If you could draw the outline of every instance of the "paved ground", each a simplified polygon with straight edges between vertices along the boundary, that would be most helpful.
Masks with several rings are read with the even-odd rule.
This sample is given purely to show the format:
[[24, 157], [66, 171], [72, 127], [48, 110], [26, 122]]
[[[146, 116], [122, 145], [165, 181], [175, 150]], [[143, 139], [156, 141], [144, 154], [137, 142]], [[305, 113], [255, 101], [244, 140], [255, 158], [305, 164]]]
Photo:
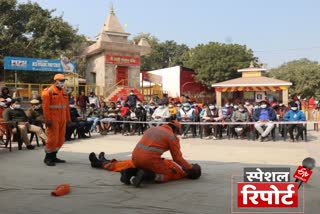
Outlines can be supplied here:
[[[191, 214], [195, 213], [222, 214], [231, 212], [230, 198], [231, 194], [231, 175], [242, 174], [243, 167], [250, 166], [289, 166], [293, 172], [305, 157], [312, 156], [319, 162], [320, 154], [320, 144], [317, 140], [320, 134], [315, 132], [309, 132], [309, 143], [289, 143], [281, 141], [264, 143], [240, 140], [226, 140], [219, 141], [195, 139], [190, 138], [181, 141], [183, 151], [186, 159], [200, 164], [204, 170], [201, 179], [195, 181], [185, 180], [163, 184], [150, 184], [138, 189], [128, 186], [122, 185], [119, 180], [119, 174], [102, 170], [93, 169], [89, 166], [88, 153], [92, 151], [96, 152], [105, 151], [110, 158], [129, 159], [131, 152], [140, 136], [127, 136], [115, 135], [101, 136], [96, 134], [90, 139], [73, 141], [65, 144], [60, 155], [69, 162], [55, 167], [48, 167], [43, 164], [43, 147], [38, 148], [34, 151], [19, 151], [15, 148], [11, 154], [8, 150], [0, 149], [0, 214], [44, 213], [48, 214], [59, 213], [93, 213], [186, 213]], [[319, 168], [315, 168], [313, 175], [305, 189], [306, 203], [305, 213], [312, 214], [318, 213], [320, 208], [319, 197], [320, 184], [319, 175]], [[50, 195], [51, 190], [61, 183], [70, 183], [73, 191], [68, 195], [56, 198]]]

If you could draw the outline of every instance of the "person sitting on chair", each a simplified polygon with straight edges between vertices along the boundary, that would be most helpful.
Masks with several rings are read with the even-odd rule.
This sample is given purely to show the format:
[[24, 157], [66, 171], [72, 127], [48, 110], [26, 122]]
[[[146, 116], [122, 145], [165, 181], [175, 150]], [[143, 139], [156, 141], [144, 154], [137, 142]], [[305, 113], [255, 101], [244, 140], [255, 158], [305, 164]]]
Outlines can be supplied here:
[[[156, 108], [151, 117], [152, 119], [152, 121], [159, 122], [165, 122], [169, 120], [170, 116], [169, 110], [167, 109], [162, 101], [160, 101], [159, 104], [158, 108]], [[155, 126], [157, 126], [161, 125], [161, 123], [159, 123]]]
[[38, 126], [33, 125], [28, 122], [28, 118], [23, 109], [21, 109], [20, 101], [16, 99], [12, 99], [9, 109], [8, 107], [3, 113], [3, 117], [4, 121], [12, 121], [13, 125], [13, 127], [18, 129], [20, 133], [21, 140], [26, 144], [27, 149], [34, 149], [34, 146], [32, 146], [28, 137], [28, 132], [32, 132], [36, 133], [45, 143], [47, 141], [47, 137], [43, 130]]
[[84, 118], [80, 116], [74, 102], [74, 100], [70, 100], [69, 103], [70, 110], [71, 122], [66, 128], [66, 139], [67, 141], [71, 140], [71, 137], [75, 130], [77, 130], [78, 138], [87, 138], [90, 137], [86, 135], [87, 132], [88, 134], [93, 123], [93, 121], [90, 121], [90, 122], [84, 119]]
[[35, 99], [32, 99], [30, 102], [31, 106], [26, 112], [26, 114], [29, 120], [30, 124], [32, 124], [41, 127], [43, 130], [43, 123], [44, 119], [42, 107], [41, 106], [39, 100]]
[[[231, 119], [232, 122], [248, 122], [249, 120], [249, 114], [248, 112], [242, 104], [239, 104], [239, 108], [238, 110], [233, 112]], [[231, 125], [232, 133], [233, 133], [235, 137], [240, 137], [243, 139], [245, 135], [248, 130], [248, 125], [244, 124], [237, 124], [232, 126]]]
[[[203, 117], [203, 121], [206, 122], [221, 122], [223, 119], [223, 117], [221, 109], [219, 109], [212, 103], [210, 103], [204, 113]], [[204, 128], [205, 139], [210, 139], [213, 137], [209, 136], [211, 135], [212, 127], [214, 128], [214, 133], [213, 140], [217, 139], [218, 135], [218, 131], [219, 133], [219, 138], [222, 138], [221, 127], [222, 129], [221, 125], [205, 125]]]
[[[253, 116], [253, 120], [258, 122], [254, 125], [254, 126], [257, 131], [259, 132], [260, 136], [260, 141], [267, 141], [269, 133], [271, 132], [274, 127], [274, 125], [272, 122], [277, 120], [276, 115], [274, 109], [269, 106], [267, 102], [263, 100], [263, 101], [260, 102], [260, 108], [256, 109], [254, 112]], [[263, 129], [264, 127], [265, 129], [265, 130]]]
[[[292, 103], [291, 106], [291, 110], [287, 111], [283, 119], [285, 120], [283, 121], [291, 121], [289, 122], [296, 121], [306, 121], [306, 118], [303, 112], [299, 110], [298, 111], [298, 106], [296, 103]], [[301, 136], [302, 136], [304, 128], [303, 124], [288, 124], [288, 130], [290, 137], [289, 141], [291, 142], [298, 141], [300, 135]], [[295, 138], [294, 139], [293, 131], [296, 127], [297, 129], [297, 134]]]
[[[196, 114], [194, 109], [193, 109], [189, 103], [183, 103], [183, 107], [177, 112], [177, 120], [181, 122], [194, 122], [196, 118]], [[191, 127], [191, 125], [189, 124], [186, 124], [182, 125], [182, 138], [186, 138], [188, 132]], [[193, 136], [195, 136], [195, 133], [193, 133]]]

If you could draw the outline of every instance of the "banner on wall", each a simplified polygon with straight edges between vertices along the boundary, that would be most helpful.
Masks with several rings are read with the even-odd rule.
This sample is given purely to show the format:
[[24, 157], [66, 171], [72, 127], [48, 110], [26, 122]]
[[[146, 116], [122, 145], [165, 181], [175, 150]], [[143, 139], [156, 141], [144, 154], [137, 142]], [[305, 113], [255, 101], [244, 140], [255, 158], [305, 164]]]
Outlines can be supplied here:
[[76, 70], [76, 64], [68, 58], [62, 55], [60, 60], [44, 59], [35, 58], [15, 57], [7, 56], [9, 57], [4, 57], [4, 69], [7, 70], [11, 70], [36, 71], [40, 71], [61, 72], [75, 72]]
[[140, 64], [140, 57], [123, 56], [113, 55], [106, 55], [106, 63], [109, 64], [123, 65], [128, 66], [139, 66]]
[[156, 84], [160, 84], [161, 86], [162, 82], [162, 76], [154, 74], [147, 72], [142, 72], [142, 77], [143, 81], [146, 81], [151, 82]]

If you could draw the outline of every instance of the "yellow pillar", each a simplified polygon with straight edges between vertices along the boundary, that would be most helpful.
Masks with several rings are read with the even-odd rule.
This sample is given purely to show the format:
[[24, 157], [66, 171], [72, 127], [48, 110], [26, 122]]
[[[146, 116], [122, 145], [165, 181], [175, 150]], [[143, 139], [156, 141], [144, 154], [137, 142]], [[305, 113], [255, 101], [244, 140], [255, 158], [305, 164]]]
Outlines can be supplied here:
[[282, 94], [283, 104], [287, 106], [288, 104], [288, 89], [284, 89], [286, 90], [282, 90]]
[[217, 107], [221, 107], [222, 103], [221, 92], [217, 91], [216, 92], [216, 105]]

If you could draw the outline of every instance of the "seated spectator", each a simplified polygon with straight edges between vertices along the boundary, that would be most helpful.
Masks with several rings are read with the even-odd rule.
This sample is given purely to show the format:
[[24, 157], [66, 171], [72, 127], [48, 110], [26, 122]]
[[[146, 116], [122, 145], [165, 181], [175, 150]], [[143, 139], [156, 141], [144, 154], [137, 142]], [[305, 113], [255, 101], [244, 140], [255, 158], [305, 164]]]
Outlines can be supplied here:
[[90, 130], [93, 123], [93, 121], [88, 121], [79, 115], [78, 111], [75, 105], [74, 101], [69, 101], [70, 113], [71, 119], [71, 123], [67, 125], [66, 130], [66, 139], [67, 141], [71, 140], [71, 137], [75, 130], [77, 130], [78, 135], [79, 136], [77, 137], [81, 139], [87, 138], [90, 137], [86, 135]]
[[[177, 113], [177, 120], [183, 123], [192, 122], [194, 122], [196, 118], [196, 114], [194, 109], [193, 109], [189, 103], [183, 103], [183, 107]], [[188, 132], [191, 127], [191, 125], [189, 124], [182, 124], [182, 138], [186, 138]], [[195, 137], [195, 133], [193, 133], [194, 138]]]
[[268, 104], [266, 101], [261, 101], [260, 104], [260, 108], [259, 108], [254, 111], [253, 120], [259, 122], [254, 125], [255, 129], [259, 132], [260, 136], [260, 141], [268, 141], [268, 136], [274, 127], [274, 125], [272, 122], [277, 120], [275, 112]]
[[110, 127], [111, 128], [113, 123], [112, 122], [117, 120], [118, 115], [119, 111], [119, 110], [116, 106], [115, 102], [111, 102], [110, 104], [110, 108], [109, 108], [107, 113], [104, 114], [104, 119], [103, 117], [102, 122], [104, 129], [106, 132], [110, 131]]
[[42, 108], [40, 104], [40, 101], [36, 99], [32, 99], [30, 102], [31, 106], [26, 112], [26, 114], [29, 120], [30, 124], [32, 124], [40, 127], [43, 128], [43, 121], [44, 119], [43, 112]]
[[[159, 105], [154, 111], [151, 117], [152, 119], [152, 121], [157, 122], [165, 122], [169, 120], [170, 119], [170, 115], [169, 111], [161, 101], [160, 101]], [[159, 123], [157, 124], [155, 125], [157, 126], [162, 125]], [[151, 103], [150, 106], [151, 108]]]
[[[135, 112], [138, 119], [138, 121], [143, 122], [147, 120], [147, 113], [145, 109], [143, 107], [141, 103], [137, 103], [136, 109]], [[139, 123], [136, 128], [135, 131], [139, 131], [139, 133], [143, 133], [146, 128], [147, 130], [147, 124], [143, 123]]]
[[223, 117], [224, 121], [230, 122], [231, 120], [231, 118], [234, 106], [231, 106], [229, 102], [227, 102], [221, 109], [221, 110]]
[[244, 106], [246, 109], [248, 113], [250, 118], [252, 118], [253, 112], [253, 106], [249, 101], [245, 101], [245, 106]]
[[[249, 120], [249, 114], [245, 108], [241, 103], [238, 110], [233, 112], [231, 119], [232, 122], [248, 122]], [[235, 137], [240, 137], [243, 139], [248, 130], [248, 125], [244, 124], [237, 124], [231, 126], [231, 130]]]
[[98, 132], [100, 131], [99, 118], [100, 114], [99, 116], [99, 111], [95, 104], [93, 103], [91, 103], [87, 113], [87, 120], [88, 122], [92, 122], [93, 121], [91, 128], [91, 132], [95, 131]]
[[[305, 121], [306, 119], [305, 115], [302, 111], [298, 110], [298, 106], [297, 103], [292, 103], [291, 105], [291, 109], [288, 111], [286, 113], [283, 119], [285, 120], [283, 121], [291, 121], [289, 122], [298, 121]], [[299, 136], [303, 136], [302, 135], [304, 128], [303, 124], [288, 124], [288, 130], [290, 137], [289, 141], [292, 142], [297, 141], [299, 140]], [[296, 127], [297, 129], [297, 134], [294, 139], [293, 131]]]
[[[2, 115], [3, 112], [7, 107], [6, 103], [4, 102], [5, 100], [4, 98], [0, 98], [0, 122], [3, 122], [4, 121]], [[5, 132], [6, 134], [6, 126], [4, 125], [0, 125], [0, 143], [1, 145], [5, 145], [6, 141], [5, 143], [3, 139]], [[10, 136], [9, 133], [7, 133], [6, 138], [7, 140]]]
[[106, 102], [102, 101], [101, 104], [101, 108], [99, 109], [100, 125], [101, 131], [100, 129], [100, 134], [102, 135], [106, 135], [108, 131], [107, 130], [105, 123], [106, 124], [105, 122], [104, 124], [104, 119], [108, 117], [108, 109], [109, 109], [107, 105], [106, 106]]
[[[203, 117], [203, 121], [206, 122], [219, 122], [223, 120], [223, 118], [222, 111], [216, 107], [213, 103], [210, 103], [204, 113]], [[209, 139], [214, 138], [212, 139], [217, 139], [219, 130], [220, 131], [221, 131], [221, 125], [205, 125], [204, 128], [205, 139]], [[214, 130], [214, 136], [212, 137], [210, 136], [212, 131], [212, 127]], [[220, 139], [222, 137], [221, 132], [219, 134]]]
[[[134, 135], [135, 131], [136, 131], [137, 127], [138, 124], [134, 123], [128, 123], [124, 122], [124, 134], [125, 136]], [[125, 118], [124, 116], [124, 121], [128, 121], [132, 122], [134, 121], [138, 121], [138, 118], [135, 110], [136, 110], [134, 106], [130, 106], [129, 110], [126, 113]]]
[[29, 149], [34, 149], [34, 146], [32, 146], [28, 137], [28, 132], [31, 132], [35, 133], [45, 142], [47, 141], [47, 137], [43, 130], [38, 126], [33, 125], [28, 122], [28, 118], [26, 114], [22, 108], [21, 110], [21, 106], [19, 100], [16, 99], [12, 99], [9, 109], [8, 107], [3, 113], [3, 117], [4, 121], [12, 121], [13, 125], [12, 123], [13, 128], [17, 128], [19, 130], [21, 139], [25, 144], [28, 150]]
[[167, 107], [169, 111], [170, 115], [170, 120], [175, 120], [176, 118], [177, 110], [175, 106], [174, 107], [173, 103], [169, 103], [168, 107]]
[[8, 104], [12, 98], [10, 95], [10, 93], [9, 88], [5, 87], [4, 86], [1, 90], [1, 93], [0, 98], [2, 98], [6, 101], [3, 102], [6, 102]]

